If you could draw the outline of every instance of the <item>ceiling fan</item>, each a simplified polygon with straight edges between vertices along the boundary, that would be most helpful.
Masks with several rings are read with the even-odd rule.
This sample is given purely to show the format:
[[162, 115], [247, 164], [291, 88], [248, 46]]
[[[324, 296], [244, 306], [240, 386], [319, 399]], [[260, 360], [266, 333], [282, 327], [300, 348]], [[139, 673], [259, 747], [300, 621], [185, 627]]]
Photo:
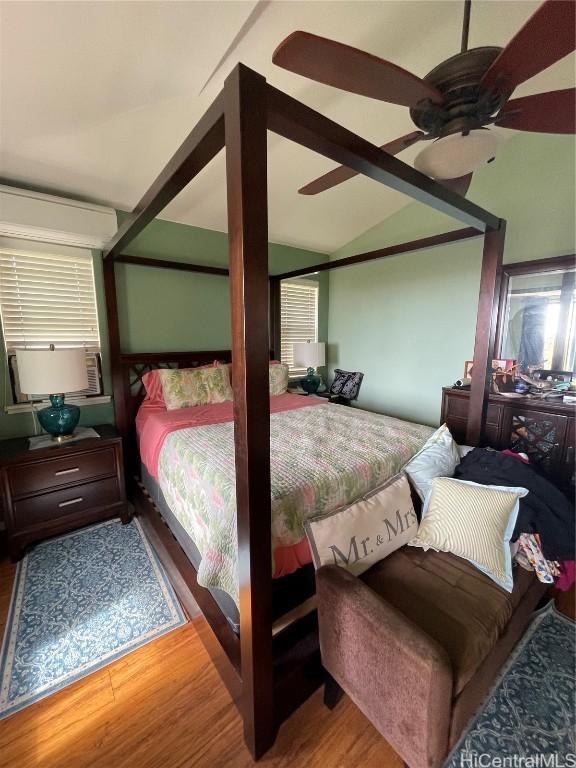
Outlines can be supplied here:
[[[546, 0], [505, 47], [485, 46], [467, 50], [472, 0], [465, 0], [461, 52], [443, 61], [423, 78], [367, 52], [311, 33], [297, 31], [288, 36], [275, 50], [271, 60], [277, 65], [316, 81], [354, 93], [409, 107], [412, 120], [419, 129], [380, 147], [392, 156], [419, 141], [434, 140], [417, 157], [414, 164], [417, 169], [464, 196], [471, 182], [472, 172], [493, 159], [498, 145], [498, 136], [486, 126], [493, 125], [524, 131], [567, 134], [576, 132], [576, 89], [558, 90], [509, 100], [516, 87], [567, 55], [576, 48], [576, 2], [572, 0]], [[300, 194], [313, 195], [331, 188], [357, 175], [356, 171], [344, 166], [340, 166], [299, 189]]]

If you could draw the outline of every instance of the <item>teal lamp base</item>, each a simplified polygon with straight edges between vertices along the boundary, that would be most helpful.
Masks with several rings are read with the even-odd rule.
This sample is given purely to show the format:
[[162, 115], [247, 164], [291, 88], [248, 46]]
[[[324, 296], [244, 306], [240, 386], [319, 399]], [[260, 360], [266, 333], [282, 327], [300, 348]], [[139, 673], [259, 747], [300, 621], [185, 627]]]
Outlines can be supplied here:
[[314, 368], [310, 367], [307, 370], [307, 376], [300, 381], [301, 387], [309, 394], [315, 394], [318, 390], [321, 383], [321, 377], [314, 372]]
[[79, 407], [69, 404], [65, 404], [63, 394], [50, 395], [51, 405], [38, 411], [38, 419], [43, 429], [51, 435], [55, 441], [63, 442], [71, 438], [80, 418], [80, 411]]

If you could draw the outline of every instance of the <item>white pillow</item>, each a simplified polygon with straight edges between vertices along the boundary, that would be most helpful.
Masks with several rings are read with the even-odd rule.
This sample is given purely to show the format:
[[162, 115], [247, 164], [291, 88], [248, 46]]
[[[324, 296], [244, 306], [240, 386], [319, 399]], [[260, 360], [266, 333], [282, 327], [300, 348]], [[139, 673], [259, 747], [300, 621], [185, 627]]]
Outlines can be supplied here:
[[423, 447], [408, 463], [404, 468], [422, 501], [426, 498], [431, 486], [432, 478], [443, 476], [451, 477], [460, 461], [460, 456], [457, 445], [453, 439], [448, 427], [444, 424], [429, 438]]
[[311, 549], [315, 568], [328, 564], [341, 566], [355, 575], [359, 575], [415, 537], [418, 525], [411, 496], [409, 484], [405, 475], [397, 475], [384, 485], [348, 507], [305, 521], [304, 525]]
[[450, 552], [469, 561], [509, 593], [513, 589], [512, 558], [510, 545], [519, 509], [519, 499], [527, 495], [528, 490], [520, 487], [488, 486], [453, 478], [439, 477], [433, 479], [423, 509], [421, 522], [416, 535], [409, 545], [439, 551]]
[[460, 445], [458, 445], [458, 450], [460, 458], [461, 459], [463, 458], [474, 449], [474, 446]]

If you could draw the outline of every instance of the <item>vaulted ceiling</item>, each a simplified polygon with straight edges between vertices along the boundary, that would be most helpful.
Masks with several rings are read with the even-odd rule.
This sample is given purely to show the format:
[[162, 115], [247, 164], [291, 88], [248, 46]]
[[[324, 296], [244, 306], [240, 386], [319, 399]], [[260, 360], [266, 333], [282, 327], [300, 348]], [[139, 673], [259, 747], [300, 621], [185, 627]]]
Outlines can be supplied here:
[[[62, 192], [130, 210], [220, 89], [227, 74], [239, 60], [263, 74], [273, 84], [379, 145], [414, 129], [407, 109], [343, 92], [310, 81], [275, 67], [270, 58], [277, 44], [294, 29], [302, 29], [360, 47], [422, 75], [459, 49], [463, 4], [455, 0], [413, 0], [401, 2], [255, 0], [196, 2], [4, 2], [0, 3], [0, 176], [3, 180]], [[333, 166], [328, 160], [270, 134], [269, 151], [270, 240], [328, 252], [335, 250], [408, 203], [409, 199], [361, 176], [314, 198], [297, 195], [297, 188]], [[165, 210], [161, 217], [210, 229], [227, 230], [223, 153]], [[477, 0], [473, 1], [470, 45], [505, 45], [538, 6], [539, 2]], [[569, 56], [520, 87], [516, 97], [574, 85], [574, 56]], [[411, 163], [418, 147], [402, 152], [401, 159]], [[500, 131], [506, 139], [514, 132]], [[507, 152], [504, 144], [497, 160]]]

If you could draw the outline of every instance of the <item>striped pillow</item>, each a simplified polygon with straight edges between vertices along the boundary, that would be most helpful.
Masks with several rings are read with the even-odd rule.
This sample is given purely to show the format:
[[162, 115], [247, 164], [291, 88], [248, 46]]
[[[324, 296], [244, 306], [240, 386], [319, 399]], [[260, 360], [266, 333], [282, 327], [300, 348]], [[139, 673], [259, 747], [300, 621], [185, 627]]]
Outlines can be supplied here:
[[423, 509], [422, 520], [415, 537], [408, 545], [452, 553], [468, 560], [508, 592], [512, 591], [513, 585], [510, 540], [514, 530], [519, 507], [519, 499], [528, 494], [526, 488], [481, 485], [476, 483], [443, 477], [433, 478]]

